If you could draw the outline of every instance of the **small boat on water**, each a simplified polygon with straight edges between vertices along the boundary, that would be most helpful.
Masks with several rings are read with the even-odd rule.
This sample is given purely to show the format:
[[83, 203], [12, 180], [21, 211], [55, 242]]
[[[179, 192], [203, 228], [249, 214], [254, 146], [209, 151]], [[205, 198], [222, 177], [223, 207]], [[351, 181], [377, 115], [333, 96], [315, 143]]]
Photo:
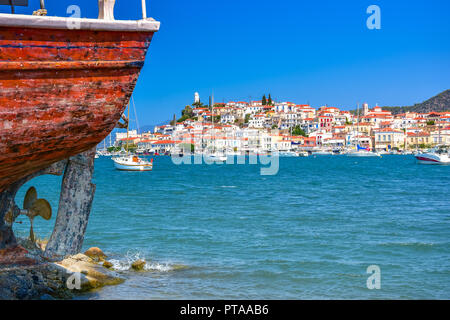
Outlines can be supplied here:
[[208, 154], [204, 155], [205, 159], [207, 159], [207, 161], [218, 163], [222, 163], [227, 161], [227, 156], [222, 154], [216, 153], [212, 154]]
[[305, 151], [299, 151], [298, 153], [298, 157], [308, 157], [309, 155], [309, 153]]
[[312, 153], [314, 155], [333, 155], [333, 152], [331, 151], [317, 151]]
[[146, 160], [138, 157], [139, 156], [133, 155], [129, 155], [127, 156], [113, 158], [114, 164], [116, 169], [126, 171], [151, 171], [153, 167], [153, 158], [149, 161]]
[[282, 151], [284, 152], [280, 152], [277, 154], [281, 157], [297, 157], [299, 156], [296, 152], [292, 151]]
[[416, 158], [418, 163], [421, 164], [447, 165], [450, 165], [450, 151], [449, 147], [445, 146], [439, 146], [434, 148], [429, 152], [425, 153], [421, 153], [415, 154], [415, 158]]
[[354, 157], [381, 157], [381, 155], [377, 152], [372, 151], [368, 148], [361, 147], [358, 143], [356, 150], [352, 150], [346, 153], [347, 156]]
[[369, 151], [358, 150], [360, 151], [354, 151], [346, 153], [347, 156], [354, 157], [378, 157], [382, 156], [378, 153]]

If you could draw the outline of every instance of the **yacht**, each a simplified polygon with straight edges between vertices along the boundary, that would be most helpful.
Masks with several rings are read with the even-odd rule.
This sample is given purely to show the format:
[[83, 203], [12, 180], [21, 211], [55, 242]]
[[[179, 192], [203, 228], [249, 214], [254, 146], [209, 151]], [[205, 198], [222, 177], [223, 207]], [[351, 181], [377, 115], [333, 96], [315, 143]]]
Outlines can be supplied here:
[[442, 164], [440, 165], [450, 164], [450, 151], [449, 147], [445, 146], [438, 146], [434, 148], [429, 152], [415, 154], [415, 158], [416, 158], [419, 164]]
[[357, 151], [354, 150], [347, 153], [346, 154], [347, 156], [356, 157], [380, 157], [381, 155], [379, 153], [375, 152], [361, 150], [357, 150]]

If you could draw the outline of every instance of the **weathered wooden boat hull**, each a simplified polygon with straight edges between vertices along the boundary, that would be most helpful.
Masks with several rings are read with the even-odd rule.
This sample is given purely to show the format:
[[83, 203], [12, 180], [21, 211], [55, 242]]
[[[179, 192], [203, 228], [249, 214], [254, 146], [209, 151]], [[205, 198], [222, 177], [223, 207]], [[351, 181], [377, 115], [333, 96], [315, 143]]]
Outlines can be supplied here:
[[129, 100], [144, 62], [145, 56], [154, 32], [150, 31], [112, 31], [27, 28], [0, 26], [0, 192], [14, 182], [55, 162], [69, 157], [94, 147], [107, 136], [117, 123]]

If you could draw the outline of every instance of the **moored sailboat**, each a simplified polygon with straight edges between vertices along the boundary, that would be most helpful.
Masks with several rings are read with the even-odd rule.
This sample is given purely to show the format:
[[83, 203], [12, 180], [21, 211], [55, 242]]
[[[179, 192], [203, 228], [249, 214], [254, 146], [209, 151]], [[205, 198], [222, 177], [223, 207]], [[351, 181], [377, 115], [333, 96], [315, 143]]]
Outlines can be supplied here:
[[135, 155], [126, 155], [128, 156], [118, 157], [113, 159], [115, 167], [117, 170], [128, 171], [151, 171], [153, 168], [153, 158], [149, 161], [143, 159]]
[[127, 128], [126, 151], [126, 155], [113, 158], [112, 159], [117, 170], [128, 171], [151, 171], [153, 168], [153, 158], [149, 161], [139, 157], [137, 155], [129, 154], [128, 136], [129, 134], [129, 120], [130, 104], [128, 105]]

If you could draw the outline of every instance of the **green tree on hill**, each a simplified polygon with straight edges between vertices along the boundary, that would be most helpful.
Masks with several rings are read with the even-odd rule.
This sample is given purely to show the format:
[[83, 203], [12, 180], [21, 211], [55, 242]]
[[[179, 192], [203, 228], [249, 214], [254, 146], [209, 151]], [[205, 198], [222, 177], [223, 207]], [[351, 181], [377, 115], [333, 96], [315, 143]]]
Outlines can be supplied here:
[[183, 115], [182, 117], [177, 120], [177, 122], [181, 123], [182, 122], [190, 118], [188, 115]]
[[268, 105], [271, 106], [273, 105], [273, 101], [272, 100], [271, 95], [269, 92], [268, 101]]
[[292, 135], [295, 136], [302, 136], [306, 137], [307, 136], [304, 130], [298, 125], [297, 126], [296, 125], [292, 131]]
[[174, 114], [173, 117], [173, 119], [170, 123], [170, 125], [175, 126], [177, 121], [176, 118], [176, 114]]
[[267, 100], [265, 95], [263, 95], [262, 100], [262, 105], [265, 105], [263, 106], [267, 105]]
[[203, 102], [198, 101], [200, 102], [195, 102], [191, 105], [194, 107], [196, 107], [201, 108], [206, 106], [202, 103]]
[[188, 116], [186, 117], [190, 118], [194, 116], [193, 109], [191, 106], [187, 105], [186, 105], [184, 109], [183, 109], [181, 113], [183, 117], [184, 116]]

